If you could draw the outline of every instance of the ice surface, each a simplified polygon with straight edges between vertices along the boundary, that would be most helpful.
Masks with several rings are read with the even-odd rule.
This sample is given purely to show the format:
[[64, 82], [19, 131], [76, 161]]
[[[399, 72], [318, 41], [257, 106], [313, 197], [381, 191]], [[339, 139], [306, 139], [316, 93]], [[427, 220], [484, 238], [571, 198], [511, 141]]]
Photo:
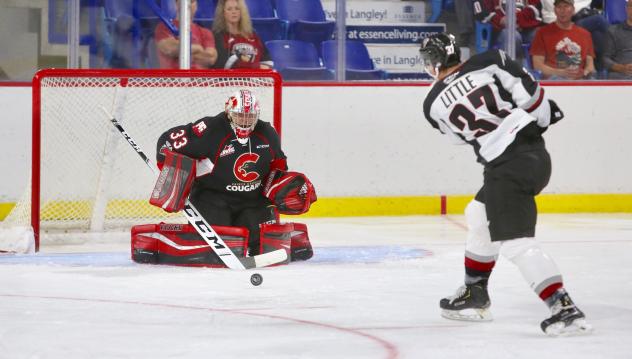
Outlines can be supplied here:
[[538, 323], [549, 315], [547, 307], [533, 293], [513, 265], [501, 257], [492, 275], [490, 289], [494, 322], [474, 323], [451, 321], [439, 316], [438, 300], [453, 293], [463, 280], [464, 219], [459, 216], [428, 216], [306, 219], [316, 254], [312, 261], [259, 270], [265, 280], [259, 288], [249, 284], [250, 271], [141, 265], [129, 261], [129, 242], [44, 246], [37, 255], [0, 255], [0, 359], [28, 358], [206, 358], [534, 358], [632, 358], [632, 215], [540, 215], [537, 237], [562, 270], [568, 291], [596, 329], [588, 336], [549, 338], [542, 334]]

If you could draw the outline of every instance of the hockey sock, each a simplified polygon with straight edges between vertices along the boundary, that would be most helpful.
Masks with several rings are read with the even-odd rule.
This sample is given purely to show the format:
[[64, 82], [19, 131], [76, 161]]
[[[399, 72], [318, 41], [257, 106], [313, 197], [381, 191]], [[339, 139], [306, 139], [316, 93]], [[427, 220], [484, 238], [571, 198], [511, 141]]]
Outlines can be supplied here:
[[559, 287], [556, 288], [551, 294], [546, 297], [541, 297], [542, 299], [547, 305], [550, 308], [561, 298], [566, 294], [567, 294], [566, 290], [564, 289], [561, 283], [559, 283]]
[[492, 242], [489, 231], [487, 218], [484, 204], [476, 200], [472, 200], [465, 209], [465, 214], [468, 230], [465, 253], [465, 284], [472, 284], [479, 283], [487, 287], [488, 281], [496, 262], [499, 252], [501, 246], [500, 242]]
[[490, 276], [492, 272], [495, 262], [494, 258], [491, 258], [491, 261], [485, 262], [480, 261], [470, 258], [466, 254], [465, 259], [465, 284], [481, 284], [486, 287]]
[[520, 238], [512, 240], [503, 241], [502, 254], [514, 263], [520, 270], [524, 278], [538, 296], [545, 302], [559, 289], [563, 287], [562, 277], [556, 265], [552, 259], [542, 251], [535, 238]]

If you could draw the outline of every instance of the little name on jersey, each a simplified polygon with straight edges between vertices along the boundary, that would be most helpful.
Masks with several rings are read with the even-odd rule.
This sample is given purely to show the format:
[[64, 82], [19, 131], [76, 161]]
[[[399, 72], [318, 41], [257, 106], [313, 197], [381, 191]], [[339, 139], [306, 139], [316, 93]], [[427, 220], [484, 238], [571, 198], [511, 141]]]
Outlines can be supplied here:
[[443, 92], [440, 97], [441, 100], [445, 107], [447, 108], [452, 104], [475, 88], [476, 85], [469, 75], [467, 75], [460, 78], [455, 82], [449, 85]]

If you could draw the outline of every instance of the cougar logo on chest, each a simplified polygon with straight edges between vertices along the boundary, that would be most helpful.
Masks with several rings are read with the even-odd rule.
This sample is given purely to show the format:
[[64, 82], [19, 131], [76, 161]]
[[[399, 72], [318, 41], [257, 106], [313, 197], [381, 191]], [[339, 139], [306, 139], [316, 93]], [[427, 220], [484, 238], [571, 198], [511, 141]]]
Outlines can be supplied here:
[[239, 156], [235, 162], [233, 169], [234, 174], [236, 178], [243, 182], [251, 182], [256, 180], [261, 176], [255, 171], [251, 171], [254, 167], [260, 157], [257, 153], [246, 153]]

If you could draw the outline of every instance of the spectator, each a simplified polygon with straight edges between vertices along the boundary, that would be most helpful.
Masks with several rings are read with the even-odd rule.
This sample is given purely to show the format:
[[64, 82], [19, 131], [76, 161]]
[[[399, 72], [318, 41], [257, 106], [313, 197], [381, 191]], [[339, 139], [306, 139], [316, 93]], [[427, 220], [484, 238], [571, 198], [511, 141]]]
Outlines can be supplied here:
[[468, 47], [473, 49], [475, 46], [475, 34], [474, 27], [475, 27], [472, 2], [471, 0], [454, 0], [455, 6], [455, 11], [459, 33], [459, 39], [458, 43], [462, 46]]
[[611, 26], [606, 37], [605, 48], [602, 61], [605, 69], [609, 70], [608, 78], [613, 79], [632, 79], [632, 0], [628, 0], [626, 4], [626, 9], [627, 17], [626, 22]]
[[[598, 70], [604, 69], [600, 60], [603, 53], [605, 40], [609, 24], [603, 15], [596, 9], [592, 6], [598, 6], [599, 1], [589, 0], [576, 0], [574, 5], [575, 9], [572, 21], [577, 25], [587, 30], [591, 35], [595, 53], [596, 55], [595, 60], [598, 61], [594, 64]], [[543, 19], [545, 23], [551, 23], [555, 21], [556, 17], [554, 10], [554, 4], [553, 0], [542, 0], [543, 10]]]
[[258, 35], [254, 32], [247, 6], [243, 0], [219, 0], [216, 9], [213, 24], [213, 32], [217, 46], [218, 55], [217, 68], [255, 68], [268, 69], [272, 68], [273, 64], [267, 49]]
[[[516, 50], [516, 58], [523, 61], [525, 55], [522, 49], [522, 44], [531, 42], [535, 34], [536, 28], [543, 24], [541, 14], [542, 6], [539, 0], [516, 0], [516, 30], [515, 34]], [[477, 20], [486, 23], [490, 23], [493, 27], [492, 44], [500, 44], [504, 46], [507, 42], [508, 38], [508, 32], [506, 28], [506, 23], [507, 19], [505, 14], [506, 0], [474, 0], [474, 12]]]
[[534, 68], [542, 72], [543, 78], [548, 79], [576, 79], [587, 78], [594, 75], [595, 70], [594, 63], [595, 56], [591, 37], [589, 32], [583, 28], [576, 26], [571, 19], [574, 13], [574, 0], [555, 0], [554, 6], [556, 21], [539, 28], [536, 33], [531, 45], [531, 52]]
[[[191, 69], [205, 69], [213, 67], [217, 59], [217, 52], [213, 35], [210, 30], [204, 28], [191, 21], [191, 33], [190, 37], [191, 45]], [[157, 25], [155, 32], [155, 39], [158, 52], [159, 63], [161, 68], [179, 68], [179, 53], [180, 41], [162, 22]], [[175, 27], [179, 27], [180, 7], [180, 0], [176, 0], [177, 18], [171, 21]], [[190, 0], [190, 9], [191, 19], [197, 10], [197, 0]]]

